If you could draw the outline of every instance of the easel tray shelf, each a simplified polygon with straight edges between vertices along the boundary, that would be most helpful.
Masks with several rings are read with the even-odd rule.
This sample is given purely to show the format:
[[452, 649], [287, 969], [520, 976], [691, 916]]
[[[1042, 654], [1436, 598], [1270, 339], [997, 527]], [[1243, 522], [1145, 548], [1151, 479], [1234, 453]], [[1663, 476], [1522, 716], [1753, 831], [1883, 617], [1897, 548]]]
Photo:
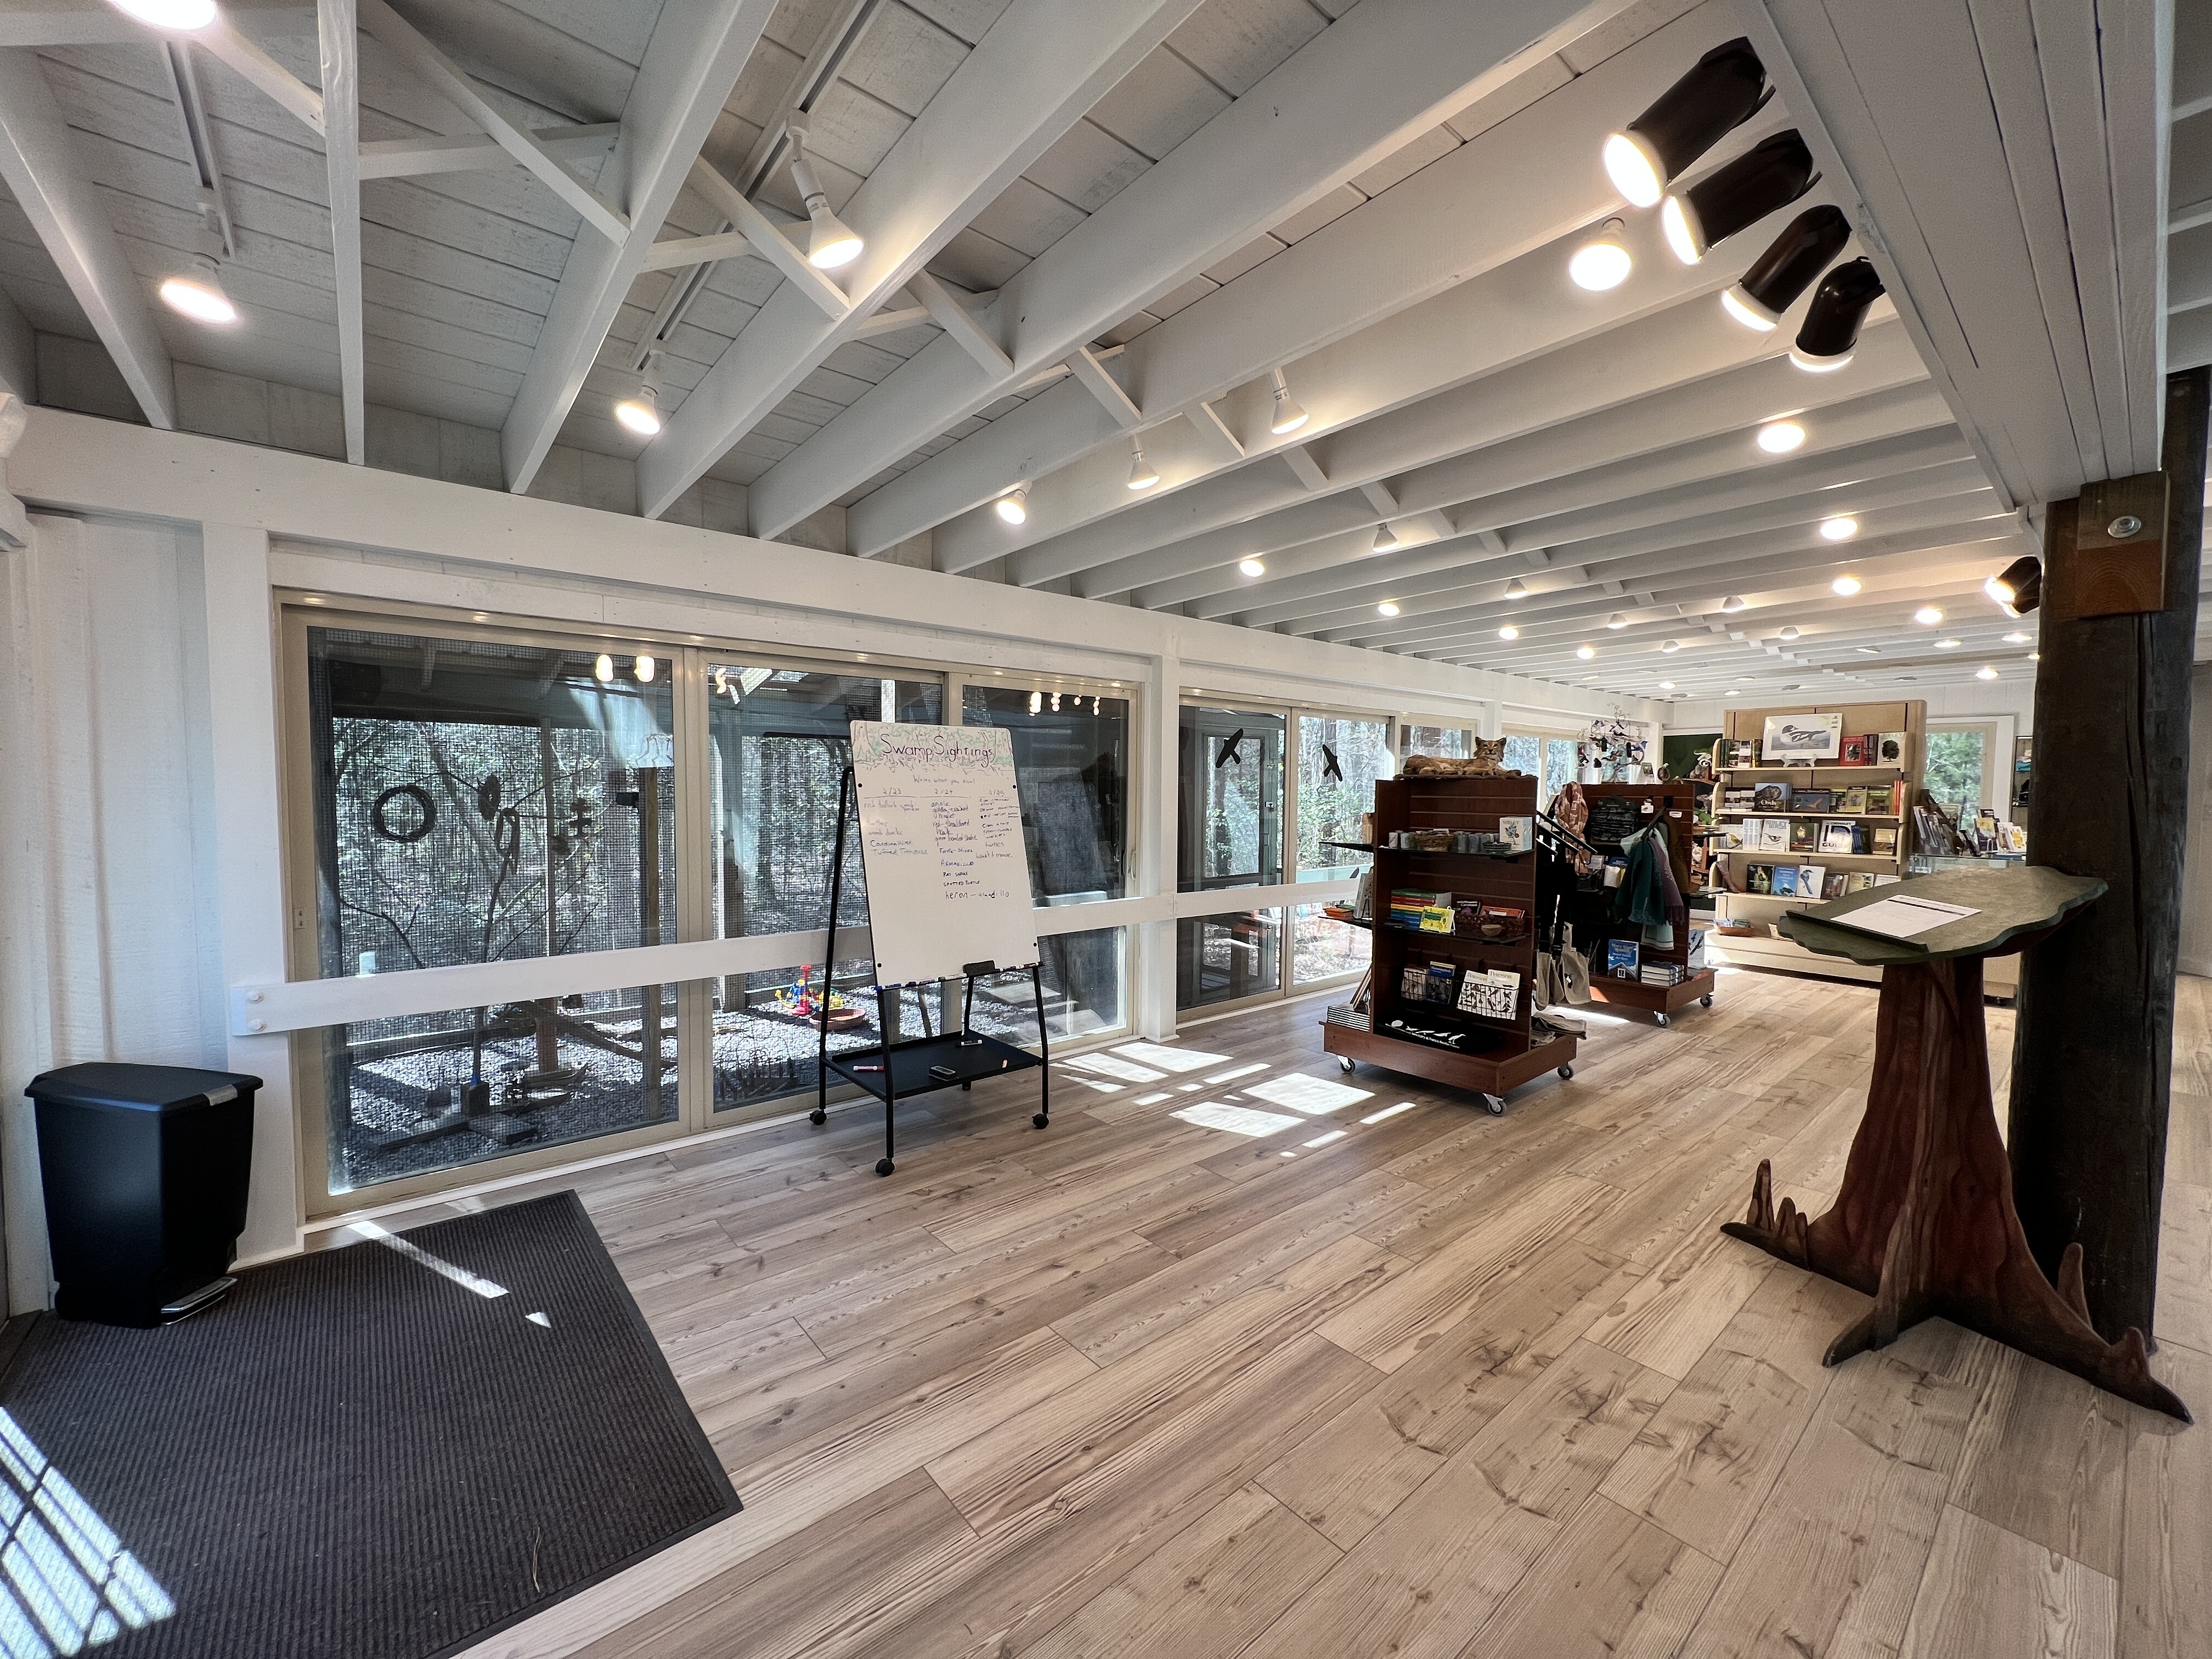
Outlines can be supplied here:
[[[885, 1073], [884, 1050], [879, 1047], [859, 1049], [829, 1058], [830, 1069], [880, 1100], [895, 1093], [901, 1098], [1036, 1067], [1042, 1063], [1035, 1054], [998, 1038], [975, 1033], [965, 1040], [957, 1033], [913, 1039], [892, 1044]], [[957, 1074], [950, 1079], [932, 1075], [932, 1066], [947, 1067]]]

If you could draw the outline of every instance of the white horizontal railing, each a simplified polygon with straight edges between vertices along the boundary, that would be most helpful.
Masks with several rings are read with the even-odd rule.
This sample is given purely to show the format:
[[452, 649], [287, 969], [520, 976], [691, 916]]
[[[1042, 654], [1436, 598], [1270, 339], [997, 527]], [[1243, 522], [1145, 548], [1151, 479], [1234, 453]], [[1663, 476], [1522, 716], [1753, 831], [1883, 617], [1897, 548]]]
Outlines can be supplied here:
[[[264, 1035], [538, 999], [775, 970], [823, 960], [828, 943], [826, 931], [814, 930], [398, 971], [393, 973], [236, 986], [230, 992], [231, 1032], [238, 1036]], [[1039, 938], [1240, 910], [1321, 902], [1351, 896], [1357, 883], [1341, 879], [1040, 907], [1033, 912]], [[846, 961], [868, 957], [872, 946], [866, 927], [840, 928], [837, 955]]]

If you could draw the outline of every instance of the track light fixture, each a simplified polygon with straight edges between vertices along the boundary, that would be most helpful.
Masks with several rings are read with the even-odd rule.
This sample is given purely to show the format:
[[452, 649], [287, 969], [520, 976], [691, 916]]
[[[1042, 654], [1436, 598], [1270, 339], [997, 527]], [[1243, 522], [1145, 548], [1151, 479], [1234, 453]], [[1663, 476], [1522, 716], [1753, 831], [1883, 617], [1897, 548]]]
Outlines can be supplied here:
[[1302, 428], [1309, 419], [1308, 411], [1291, 395], [1283, 368], [1279, 366], [1272, 372], [1273, 409], [1269, 429], [1276, 435], [1285, 435]]
[[1786, 625], [1778, 629], [1778, 637], [1786, 642], [1794, 642], [1801, 637], [1801, 631], [1796, 625]]
[[1370, 554], [1382, 554], [1395, 550], [1401, 544], [1395, 530], [1388, 522], [1377, 526], [1370, 547]]
[[1734, 319], [1760, 332], [1772, 331], [1783, 316], [1843, 249], [1850, 236], [1850, 225], [1839, 208], [1824, 204], [1809, 210], [1791, 222], [1737, 283], [1722, 293], [1723, 308]]
[[1629, 626], [1629, 620], [1624, 613], [1616, 612], [1608, 617], [1605, 627], [1611, 630], [1620, 630]]
[[1601, 149], [1601, 161], [1616, 190], [1633, 206], [1646, 208], [1658, 204], [1668, 184], [1702, 157], [1725, 134], [1755, 113], [1769, 96], [1764, 68], [1747, 38], [1739, 38], [1712, 49], [1626, 128], [1607, 137]]
[[2041, 568], [2039, 560], [2035, 556], [2024, 556], [2009, 564], [2003, 571], [1987, 579], [1984, 591], [2010, 616], [2018, 617], [2034, 611], [2039, 605]]
[[1662, 654], [1673, 654], [1680, 649], [1680, 640], [1669, 639], [1662, 641], [1658, 648]]
[[1571, 278], [1580, 289], [1597, 293], [1619, 287], [1632, 271], [1633, 261], [1624, 240], [1625, 224], [1619, 217], [1607, 220], [1597, 236], [1582, 244], [1570, 258], [1568, 269]]
[[1148, 461], [1140, 444], [1133, 441], [1133, 459], [1127, 482], [1127, 488], [1132, 491], [1142, 491], [1155, 487], [1160, 481], [1160, 474]]
[[791, 148], [790, 165], [793, 179], [811, 223], [807, 261], [817, 270], [835, 270], [851, 263], [863, 252], [864, 240], [830, 210], [827, 198], [803, 150], [807, 129], [795, 121], [786, 128]]
[[1839, 596], [1849, 597], [1855, 595], [1862, 590], [1863, 581], [1854, 574], [1845, 573], [1838, 575], [1832, 582], [1832, 591]]
[[615, 404], [614, 414], [621, 425], [634, 434], [650, 438], [661, 431], [663, 422], [658, 406], [664, 352], [655, 349], [647, 354], [641, 384], [635, 394]]
[[1735, 614], [1747, 609], [1747, 603], [1741, 597], [1735, 595], [1729, 595], [1721, 601], [1719, 608], [1723, 614]]
[[1239, 562], [1238, 569], [1244, 577], [1256, 579], [1265, 574], [1267, 568], [1263, 561], [1258, 556], [1243, 558]]
[[1527, 597], [1528, 591], [1522, 580], [1516, 577], [1509, 580], [1504, 589], [1504, 596], [1510, 599], [1518, 599]]
[[217, 262], [212, 255], [204, 253], [193, 256], [186, 270], [167, 276], [159, 284], [158, 295], [169, 307], [196, 322], [222, 327], [237, 323], [240, 316], [236, 307], [226, 292], [220, 278]]
[[1684, 265], [1696, 265], [1712, 246], [1803, 195], [1818, 179], [1809, 151], [1796, 130], [1773, 136], [1686, 189], [1669, 192], [1662, 208], [1662, 228], [1671, 251]]
[[1830, 373], [1842, 368], [1850, 362], [1866, 312], [1886, 289], [1869, 260], [1863, 257], [1838, 266], [1822, 278], [1790, 355], [1792, 363], [1808, 373]]
[[999, 498], [994, 505], [997, 514], [1006, 524], [1018, 526], [1026, 521], [1026, 486], [1018, 486]]

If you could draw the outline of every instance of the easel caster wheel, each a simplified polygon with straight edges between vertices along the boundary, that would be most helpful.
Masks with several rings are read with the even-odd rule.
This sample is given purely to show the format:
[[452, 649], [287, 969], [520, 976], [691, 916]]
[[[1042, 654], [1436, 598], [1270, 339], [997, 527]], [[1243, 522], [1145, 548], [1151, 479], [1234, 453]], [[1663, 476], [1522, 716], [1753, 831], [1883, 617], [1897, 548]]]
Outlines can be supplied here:
[[969, 1080], [963, 1080], [960, 1085], [963, 1092], [971, 1091], [971, 1084]]
[[878, 1160], [875, 1167], [876, 1173], [880, 1176], [887, 1176], [893, 1173], [895, 1167], [893, 1161], [889, 1158], [884, 1158]]
[[826, 1112], [818, 1108], [810, 1113], [810, 1120], [816, 1127], [826, 1123]]
[[1340, 1056], [1340, 1070], [1347, 1075], [1356, 1072], [1356, 1064], [1353, 1059], [1348, 1056]]
[[1574, 1074], [1571, 1065], [1563, 1065], [1558, 1068], [1558, 1074], [1562, 1080], [1571, 1080]]
[[1041, 1130], [1048, 1127], [1050, 1120], [1048, 1115], [1041, 1113], [1034, 1115], [1032, 1119], [1033, 1126]]
[[1709, 994], [1702, 996], [1700, 1000], [1702, 1007], [1710, 1008], [1713, 1006], [1713, 996]]
[[1660, 1012], [1655, 1015], [1655, 1021], [1657, 1027], [1662, 1029], [1668, 1027], [1670, 1024], [1669, 1016], [1664, 1012]]
[[1505, 1111], [1505, 1101], [1502, 1097], [1495, 1095], [1485, 1095], [1483, 1098], [1484, 1103], [1490, 1114], [1494, 1116], [1502, 1116]]

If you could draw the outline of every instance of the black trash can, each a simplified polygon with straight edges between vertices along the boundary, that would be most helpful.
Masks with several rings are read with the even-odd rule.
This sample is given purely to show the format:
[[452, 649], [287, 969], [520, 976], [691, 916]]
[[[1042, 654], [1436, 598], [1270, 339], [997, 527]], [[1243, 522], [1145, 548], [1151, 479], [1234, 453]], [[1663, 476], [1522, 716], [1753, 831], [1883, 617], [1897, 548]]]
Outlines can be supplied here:
[[42, 1073], [25, 1091], [34, 1103], [58, 1311], [63, 1317], [150, 1328], [203, 1311], [232, 1286], [228, 1273], [246, 1217], [257, 1077], [173, 1066], [95, 1061]]

